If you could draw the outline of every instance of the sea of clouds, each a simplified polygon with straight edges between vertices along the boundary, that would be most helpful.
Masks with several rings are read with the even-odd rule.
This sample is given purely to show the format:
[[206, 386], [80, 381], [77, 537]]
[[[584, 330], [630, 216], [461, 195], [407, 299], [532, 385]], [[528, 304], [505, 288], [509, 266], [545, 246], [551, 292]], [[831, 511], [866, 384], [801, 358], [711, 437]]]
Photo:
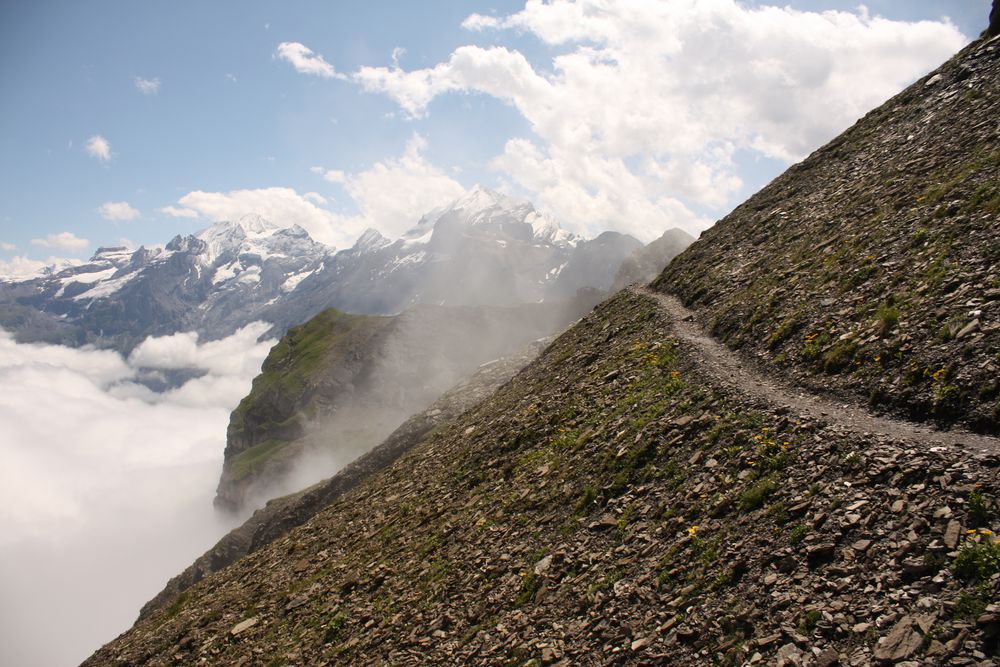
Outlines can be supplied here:
[[221, 467], [229, 414], [248, 390], [274, 340], [258, 340], [269, 325], [254, 322], [222, 340], [202, 342], [191, 332], [145, 340], [127, 358], [113, 351], [14, 342], [13, 336], [0, 330], [0, 607], [0, 663], [19, 666], [77, 664], [99, 646], [130, 626], [144, 602], [234, 525], [233, 519], [216, 515], [211, 504]]

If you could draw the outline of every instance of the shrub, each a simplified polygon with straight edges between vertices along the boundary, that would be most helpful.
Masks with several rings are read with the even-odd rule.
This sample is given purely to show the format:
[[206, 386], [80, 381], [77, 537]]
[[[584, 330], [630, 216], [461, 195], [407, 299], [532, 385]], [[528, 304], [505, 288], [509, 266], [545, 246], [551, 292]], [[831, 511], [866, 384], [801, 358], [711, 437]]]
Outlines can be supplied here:
[[739, 509], [744, 512], [753, 510], [761, 507], [764, 503], [778, 488], [776, 481], [771, 476], [758, 481], [749, 487], [741, 494], [738, 505]]
[[982, 542], [968, 542], [962, 546], [953, 563], [953, 569], [957, 578], [967, 581], [983, 581], [1000, 571], [1000, 543], [989, 540]]
[[890, 306], [886, 304], [883, 304], [878, 307], [876, 314], [878, 319], [880, 335], [884, 336], [894, 329], [898, 323], [900, 314], [898, 308], [894, 306]]

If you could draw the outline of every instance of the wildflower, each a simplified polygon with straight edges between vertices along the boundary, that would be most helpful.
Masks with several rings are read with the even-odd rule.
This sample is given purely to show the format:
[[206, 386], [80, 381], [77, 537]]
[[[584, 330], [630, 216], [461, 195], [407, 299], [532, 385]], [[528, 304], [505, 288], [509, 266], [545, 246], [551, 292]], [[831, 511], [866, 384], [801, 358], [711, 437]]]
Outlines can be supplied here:
[[978, 530], [974, 529], [968, 529], [967, 531], [966, 529], [966, 534], [970, 535], [972, 534], [976, 534]]
[[694, 536], [697, 532], [699, 528], [699, 526], [697, 525], [693, 525], [687, 529], [689, 535]]
[[675, 370], [671, 372], [671, 377], [676, 378], [677, 378], [680, 376], [680, 372]]
[[882, 356], [878, 355], [874, 358], [875, 363], [879, 363], [881, 359], [881, 357]]
[[991, 530], [981, 528], [980, 530], [979, 528], [979, 533], [983, 535], [991, 535], [993, 534]]

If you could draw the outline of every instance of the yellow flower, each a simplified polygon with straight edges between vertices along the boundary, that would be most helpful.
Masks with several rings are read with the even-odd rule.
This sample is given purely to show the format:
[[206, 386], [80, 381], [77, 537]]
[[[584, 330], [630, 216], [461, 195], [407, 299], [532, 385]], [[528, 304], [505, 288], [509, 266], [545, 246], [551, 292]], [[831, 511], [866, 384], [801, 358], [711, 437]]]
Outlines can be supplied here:
[[979, 529], [979, 533], [983, 535], [991, 535], [993, 534], [991, 530], [987, 529]]
[[697, 525], [693, 525], [687, 529], [689, 534], [689, 535], [694, 536], [700, 527]]

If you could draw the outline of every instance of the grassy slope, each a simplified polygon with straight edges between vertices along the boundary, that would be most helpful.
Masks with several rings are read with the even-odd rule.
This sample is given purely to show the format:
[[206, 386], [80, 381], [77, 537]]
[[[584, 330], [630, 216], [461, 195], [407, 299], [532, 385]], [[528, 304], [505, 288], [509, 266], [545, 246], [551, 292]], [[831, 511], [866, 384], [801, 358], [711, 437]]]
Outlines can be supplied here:
[[226, 474], [233, 480], [240, 480], [250, 475], [266, 461], [279, 454], [286, 444], [301, 435], [300, 419], [308, 418], [315, 408], [311, 402], [316, 389], [321, 382], [327, 381], [330, 369], [344, 362], [346, 358], [384, 327], [393, 318], [347, 314], [331, 308], [321, 312], [302, 325], [291, 328], [271, 350], [263, 365], [261, 373], [254, 379], [251, 391], [232, 414], [228, 434], [230, 445], [227, 452]]

